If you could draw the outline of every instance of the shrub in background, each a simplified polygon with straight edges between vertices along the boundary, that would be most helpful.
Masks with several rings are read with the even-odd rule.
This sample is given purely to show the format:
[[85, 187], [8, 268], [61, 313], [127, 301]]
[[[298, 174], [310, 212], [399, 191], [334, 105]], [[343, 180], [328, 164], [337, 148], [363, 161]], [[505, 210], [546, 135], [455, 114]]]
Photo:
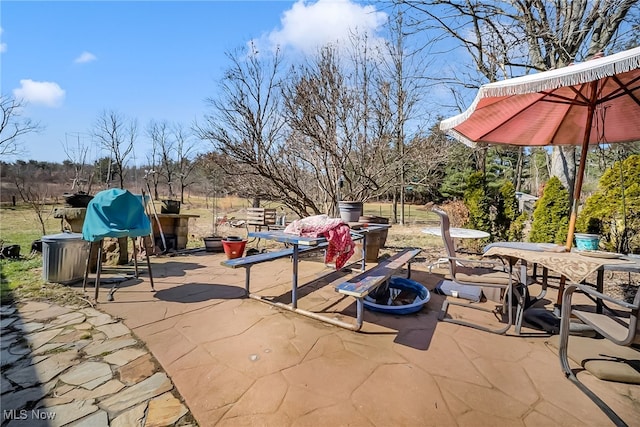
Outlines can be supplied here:
[[491, 201], [487, 193], [482, 173], [476, 172], [468, 176], [467, 185], [464, 194], [464, 202], [469, 210], [469, 220], [467, 225], [471, 228], [488, 232], [492, 232], [492, 225], [490, 215]]
[[568, 192], [562, 185], [560, 181], [557, 177], [552, 177], [547, 183], [544, 188], [542, 197], [536, 203], [533, 215], [533, 219], [531, 231], [528, 239], [532, 242], [553, 243], [561, 244], [565, 242], [568, 230], [569, 199]]
[[508, 241], [524, 241], [524, 229], [526, 224], [529, 219], [529, 215], [525, 212], [523, 212], [511, 222], [508, 233]]
[[450, 221], [451, 227], [462, 227], [469, 222], [469, 210], [462, 200], [455, 200], [453, 201], [447, 202], [440, 207], [448, 214]]
[[510, 181], [506, 181], [500, 188], [495, 201], [496, 213], [494, 220], [494, 229], [493, 233], [498, 240], [517, 241], [522, 240], [522, 233], [527, 215], [522, 218], [518, 208], [518, 202], [516, 198], [516, 193], [515, 188]]
[[[615, 162], [611, 168], [607, 169], [600, 179], [597, 191], [588, 197], [576, 223], [576, 231], [587, 232], [600, 222], [601, 228], [601, 242], [607, 250], [612, 250], [623, 253], [640, 253], [640, 155], [635, 154], [622, 161]], [[623, 189], [624, 191], [624, 213], [623, 210]], [[622, 167], [622, 181], [621, 178], [621, 165]]]

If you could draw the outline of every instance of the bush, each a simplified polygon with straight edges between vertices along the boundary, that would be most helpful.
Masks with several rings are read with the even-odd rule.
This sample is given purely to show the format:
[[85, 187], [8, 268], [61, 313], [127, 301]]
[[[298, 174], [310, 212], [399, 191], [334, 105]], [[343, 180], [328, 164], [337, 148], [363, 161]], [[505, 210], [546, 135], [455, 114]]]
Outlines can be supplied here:
[[499, 240], [518, 241], [522, 239], [522, 231], [524, 227], [524, 221], [526, 217], [518, 222], [516, 221], [520, 216], [515, 188], [510, 181], [506, 181], [500, 188], [496, 203], [496, 215], [494, 221], [494, 234]]
[[[605, 171], [599, 182], [597, 191], [587, 199], [584, 206], [577, 219], [576, 230], [583, 232], [592, 232], [600, 226], [601, 241], [606, 249], [624, 253], [640, 253], [640, 155], [633, 155], [621, 162], [615, 162], [613, 166]], [[622, 165], [622, 180], [624, 184], [624, 189], [621, 182], [620, 169]]]
[[533, 215], [532, 229], [529, 238], [530, 242], [535, 242], [550, 243], [554, 242], [560, 244], [565, 243], [567, 235], [568, 229], [569, 199], [568, 192], [562, 185], [560, 181], [557, 177], [552, 177], [547, 183], [544, 188], [542, 197], [536, 203]]
[[490, 208], [491, 206], [490, 199], [487, 195], [482, 172], [477, 172], [472, 174], [468, 177], [467, 186], [464, 195], [464, 200], [465, 204], [469, 210], [469, 221], [468, 226], [475, 229], [490, 232], [492, 231], [492, 227], [490, 215]]
[[442, 210], [446, 212], [449, 216], [450, 222], [451, 227], [462, 227], [468, 223], [469, 219], [469, 210], [463, 201], [458, 200], [447, 202], [441, 206]]
[[529, 215], [525, 212], [523, 212], [516, 218], [511, 222], [508, 233], [508, 241], [522, 241], [524, 237], [524, 230], [526, 223], [529, 219]]

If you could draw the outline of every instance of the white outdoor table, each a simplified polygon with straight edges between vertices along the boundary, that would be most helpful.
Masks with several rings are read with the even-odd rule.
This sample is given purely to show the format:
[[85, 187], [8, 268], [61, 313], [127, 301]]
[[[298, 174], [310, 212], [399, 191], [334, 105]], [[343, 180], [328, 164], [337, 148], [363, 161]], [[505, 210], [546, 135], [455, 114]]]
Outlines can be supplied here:
[[[451, 238], [456, 238], [479, 239], [486, 238], [490, 237], [490, 234], [486, 232], [478, 230], [462, 228], [450, 228], [449, 230]], [[423, 233], [432, 235], [437, 236], [442, 236], [441, 227], [428, 227], [421, 230]]]
[[[480, 230], [461, 228], [450, 227], [449, 229], [450, 237], [454, 239], [479, 239], [491, 237], [489, 233]], [[441, 227], [428, 227], [422, 229], [421, 232], [427, 234], [437, 236], [442, 236], [442, 232]], [[429, 271], [430, 273], [433, 266], [438, 266], [441, 264], [445, 264], [449, 262], [448, 258], [439, 258], [436, 262], [429, 265]]]

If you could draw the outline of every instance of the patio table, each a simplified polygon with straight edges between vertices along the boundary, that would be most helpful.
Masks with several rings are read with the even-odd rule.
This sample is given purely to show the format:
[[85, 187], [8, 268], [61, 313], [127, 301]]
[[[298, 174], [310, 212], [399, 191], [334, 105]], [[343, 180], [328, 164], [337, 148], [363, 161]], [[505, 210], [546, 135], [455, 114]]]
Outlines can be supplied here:
[[[496, 242], [485, 247], [484, 256], [489, 257], [497, 256], [509, 259], [512, 264], [520, 260], [526, 267], [526, 262], [536, 263], [565, 277], [576, 284], [583, 282], [590, 274], [597, 272], [597, 281], [596, 285], [598, 292], [603, 292], [604, 271], [617, 271], [640, 272], [640, 258], [616, 253], [617, 258], [603, 258], [585, 255], [577, 251], [567, 252], [557, 252], [558, 245], [520, 242]], [[598, 311], [602, 310], [602, 302], [598, 301]]]

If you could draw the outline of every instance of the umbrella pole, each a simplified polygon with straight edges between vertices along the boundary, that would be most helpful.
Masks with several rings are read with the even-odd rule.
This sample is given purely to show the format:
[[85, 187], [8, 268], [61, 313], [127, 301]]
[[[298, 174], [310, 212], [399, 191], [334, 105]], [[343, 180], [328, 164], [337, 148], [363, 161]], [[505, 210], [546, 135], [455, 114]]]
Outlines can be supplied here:
[[[576, 183], [574, 189], [574, 194], [573, 201], [569, 223], [566, 244], [567, 251], [570, 251], [572, 247], [579, 204], [581, 190], [585, 168], [585, 166], [588, 150], [588, 144], [582, 146], [580, 160], [579, 169], [576, 178]], [[588, 141], [588, 135], [587, 137], [587, 143]]]
[[[585, 128], [581, 150], [579, 169], [576, 178], [573, 197], [573, 202], [570, 216], [566, 246], [567, 251], [571, 250], [573, 242], [578, 209], [583, 181], [591, 131], [595, 109], [597, 94], [597, 81], [590, 82], [591, 90], [591, 98], [588, 106], [587, 121]], [[560, 307], [562, 303], [562, 297], [566, 280], [565, 276], [561, 276], [560, 281], [556, 306]]]

